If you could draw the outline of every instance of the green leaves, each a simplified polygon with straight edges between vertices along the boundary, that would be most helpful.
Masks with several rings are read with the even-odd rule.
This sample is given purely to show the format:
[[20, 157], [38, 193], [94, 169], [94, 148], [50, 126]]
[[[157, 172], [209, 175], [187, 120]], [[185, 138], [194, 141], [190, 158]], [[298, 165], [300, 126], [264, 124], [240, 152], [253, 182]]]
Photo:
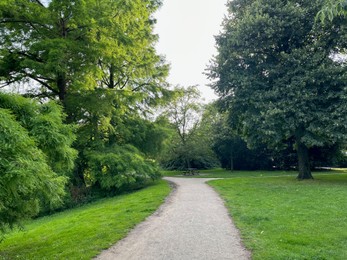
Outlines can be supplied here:
[[160, 175], [158, 167], [153, 162], [146, 160], [140, 152], [134, 147], [129, 145], [119, 146], [115, 145], [102, 150], [86, 151], [85, 154], [90, 171], [87, 181], [94, 186], [107, 190], [113, 190], [113, 191], [131, 187], [135, 185], [143, 185], [148, 181], [158, 179]]
[[[247, 140], [250, 145], [266, 143], [271, 147], [279, 147], [292, 138], [298, 138], [308, 147], [332, 145], [346, 140], [346, 128], [347, 112], [342, 110], [346, 107], [345, 99], [346, 95], [346, 67], [341, 62], [337, 62], [332, 55], [345, 55], [345, 50], [341, 43], [347, 34], [339, 22], [333, 23], [334, 31], [315, 22], [315, 15], [322, 7], [322, 1], [286, 1], [272, 0], [268, 1], [258, 0], [256, 1], [233, 1], [229, 3], [232, 12], [225, 22], [225, 31], [217, 38], [218, 54], [210, 68], [210, 76], [218, 81], [212, 86], [222, 97], [231, 115], [233, 125]], [[298, 129], [303, 129], [300, 136], [296, 135]]]
[[30, 217], [37, 215], [40, 211], [53, 209], [63, 205], [62, 199], [65, 194], [65, 186], [67, 182], [67, 177], [74, 167], [74, 161], [77, 155], [75, 150], [70, 147], [75, 139], [72, 126], [63, 124], [64, 116], [62, 112], [62, 108], [53, 102], [41, 104], [35, 101], [16, 95], [0, 93], [0, 208], [0, 230], [4, 231]]
[[318, 19], [323, 23], [327, 22], [325, 21], [327, 20], [331, 21], [336, 17], [341, 15], [346, 16], [347, 12], [347, 1], [345, 0], [329, 0], [325, 6], [317, 13], [316, 20], [318, 20]]
[[[152, 108], [164, 102], [167, 94], [165, 79], [168, 69], [162, 57], [156, 54], [154, 45], [158, 37], [153, 34], [153, 14], [160, 4], [160, 1], [146, 0], [85, 0], [79, 1], [57, 0], [48, 1], [44, 6], [39, 1], [17, 0], [9, 0], [1, 3], [0, 20], [2, 24], [0, 31], [0, 80], [3, 85], [11, 85], [17, 83], [25, 83], [23, 93], [55, 100], [59, 99], [68, 117], [62, 117], [60, 108], [50, 103], [38, 106], [33, 109], [37, 116], [30, 114], [27, 118], [18, 113], [18, 120], [28, 128], [30, 134], [47, 157], [47, 161], [53, 170], [61, 175], [71, 171], [76, 152], [70, 147], [75, 138], [72, 133], [73, 127], [61, 124], [65, 120], [76, 125], [78, 138], [74, 144], [78, 151], [78, 166], [74, 172], [77, 185], [85, 185], [93, 168], [98, 172], [95, 162], [112, 161], [112, 147], [116, 147], [114, 152], [121, 159], [130, 154], [125, 147], [133, 147], [134, 158], [141, 157], [141, 160], [128, 160], [134, 168], [136, 163], [143, 168], [137, 172], [146, 179], [152, 171], [149, 166], [148, 172], [144, 166], [147, 162], [145, 158], [155, 158], [160, 151], [165, 136], [161, 128], [146, 119], [147, 114], [152, 113]], [[136, 133], [137, 129], [146, 133]], [[114, 182], [111, 187], [118, 187]], [[88, 161], [93, 158], [93, 163]]]
[[53, 207], [61, 205], [61, 199], [64, 194], [64, 186], [66, 182], [66, 178], [57, 176], [48, 165], [44, 154], [36, 145], [34, 139], [30, 137], [28, 131], [16, 121], [15, 117], [7, 110], [0, 108], [0, 178], [0, 230], [3, 231], [12, 226], [29, 217], [34, 216], [39, 212], [39, 206], [41, 202], [48, 203]]
[[73, 134], [74, 128], [73, 126], [64, 124], [63, 121], [65, 117], [62, 112], [62, 108], [52, 101], [41, 105], [34, 101], [17, 95], [12, 95], [0, 93], [0, 108], [10, 109], [15, 116], [19, 124], [27, 130], [30, 137], [34, 140], [36, 145], [45, 155], [49, 164], [53, 171], [61, 175], [69, 175], [74, 167], [74, 161], [77, 155], [75, 150], [71, 148], [72, 144], [75, 139], [75, 135]]

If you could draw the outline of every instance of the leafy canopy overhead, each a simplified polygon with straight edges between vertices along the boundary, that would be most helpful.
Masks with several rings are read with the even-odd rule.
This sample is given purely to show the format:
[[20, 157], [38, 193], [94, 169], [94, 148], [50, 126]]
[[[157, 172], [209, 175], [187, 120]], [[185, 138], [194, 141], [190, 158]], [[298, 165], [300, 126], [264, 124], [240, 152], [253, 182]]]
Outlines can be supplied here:
[[162, 58], [155, 53], [154, 44], [157, 38], [152, 32], [154, 21], [152, 17], [153, 12], [159, 7], [161, 1], [145, 0], [104, 0], [100, 1], [90, 0], [79, 1], [53, 0], [46, 5], [39, 1], [19, 0], [8, 0], [0, 2], [0, 21], [2, 25], [0, 29], [0, 54], [2, 58], [0, 64], [0, 79], [5, 86], [20, 82], [33, 83], [25, 87], [40, 96], [59, 97], [65, 106], [66, 95], [99, 87], [123, 90], [129, 90], [142, 93], [142, 99], [155, 97], [163, 78], [166, 74], [167, 67], [163, 62]]

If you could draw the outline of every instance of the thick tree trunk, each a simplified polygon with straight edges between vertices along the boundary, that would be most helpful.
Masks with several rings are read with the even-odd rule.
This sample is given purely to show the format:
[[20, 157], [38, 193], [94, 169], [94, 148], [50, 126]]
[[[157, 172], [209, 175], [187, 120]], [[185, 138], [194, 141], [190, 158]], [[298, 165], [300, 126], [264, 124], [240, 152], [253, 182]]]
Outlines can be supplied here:
[[67, 124], [68, 123], [72, 123], [74, 122], [73, 120], [74, 116], [72, 111], [71, 110], [69, 111], [67, 104], [67, 94], [68, 86], [66, 78], [66, 75], [63, 73], [59, 73], [57, 76], [56, 82], [58, 90], [58, 94], [59, 100], [64, 109], [64, 113], [65, 112], [67, 116], [65, 120]]
[[309, 150], [306, 145], [301, 142], [300, 138], [298, 138], [296, 142], [298, 159], [299, 174], [297, 178], [302, 180], [305, 179], [313, 179], [313, 177], [311, 173], [309, 157]]
[[60, 102], [64, 105], [65, 108], [66, 96], [67, 88], [67, 84], [65, 75], [59, 73], [57, 76], [56, 83], [58, 88], [59, 94], [59, 98]]

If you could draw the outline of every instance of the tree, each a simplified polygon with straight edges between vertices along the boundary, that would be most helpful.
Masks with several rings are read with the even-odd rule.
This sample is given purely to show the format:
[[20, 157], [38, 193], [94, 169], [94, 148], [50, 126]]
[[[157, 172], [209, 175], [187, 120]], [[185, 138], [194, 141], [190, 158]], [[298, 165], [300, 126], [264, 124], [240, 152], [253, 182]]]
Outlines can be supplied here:
[[174, 169], [201, 168], [210, 168], [219, 165], [211, 148], [211, 121], [210, 123], [211, 117], [208, 108], [204, 108], [200, 103], [200, 94], [195, 85], [187, 88], [182, 88], [176, 87], [174, 100], [170, 102], [163, 116], [167, 118], [169, 122], [168, 128], [172, 130], [170, 141], [167, 151], [161, 159], [161, 162], [165, 168]]
[[260, 143], [265, 143], [270, 147], [284, 148], [288, 139], [293, 139], [298, 158], [299, 179], [307, 179], [312, 178], [309, 159], [309, 148], [330, 145], [346, 140], [346, 123], [347, 116], [346, 103], [346, 67], [343, 60], [337, 61], [336, 55], [343, 53], [345, 49], [343, 41], [346, 36], [345, 27], [338, 23], [334, 24], [334, 31], [331, 26], [314, 23], [315, 15], [322, 7], [322, 1], [284, 1], [274, 0], [268, 1], [262, 0], [250, 1], [236, 0], [228, 2], [230, 13], [224, 24], [224, 32], [217, 37], [218, 54], [209, 69], [209, 76], [216, 81], [212, 86], [230, 110], [233, 124], [238, 130], [240, 134], [246, 138], [249, 145], [254, 146]]
[[129, 188], [137, 183], [141, 184], [145, 183], [149, 180], [157, 179], [160, 175], [159, 170], [155, 162], [156, 157], [160, 153], [162, 145], [166, 137], [165, 130], [161, 128], [158, 124], [145, 118], [139, 111], [135, 104], [126, 100], [129, 96], [122, 96], [122, 93], [109, 89], [102, 89], [101, 88], [91, 91], [87, 91], [75, 98], [74, 107], [75, 105], [74, 119], [79, 121], [79, 127], [77, 131], [78, 138], [74, 144], [79, 151], [79, 155], [73, 181], [74, 185], [82, 188], [88, 186], [97, 190], [117, 192], [117, 190]]
[[156, 36], [152, 34], [154, 21], [151, 16], [161, 3], [156, 0], [136, 0], [132, 1], [118, 0], [87, 1], [52, 0], [46, 5], [39, 1], [21, 0], [8, 0], [0, 2], [0, 56], [2, 60], [0, 64], [0, 79], [4, 85], [11, 85], [22, 82], [27, 83], [25, 91], [41, 97], [59, 98], [69, 116], [74, 111], [66, 109], [68, 105], [67, 97], [72, 94], [76, 95], [82, 91], [92, 90], [98, 87], [123, 90], [127, 89], [136, 92], [149, 93], [146, 98], [150, 97], [158, 82], [166, 72], [166, 67], [159, 56], [155, 54], [154, 47]]
[[271, 153], [264, 145], [260, 145], [256, 148], [252, 150], [247, 147], [247, 143], [238, 135], [237, 135], [235, 130], [231, 128], [228, 122], [228, 113], [219, 113], [215, 112], [214, 116], [215, 120], [212, 124], [212, 130], [211, 134], [212, 138], [212, 148], [219, 160], [223, 168], [232, 170], [257, 170], [272, 169]]
[[[97, 1], [91, 0], [77, 1], [63, 0], [41, 1], [19, 0], [7, 0], [0, 3], [0, 58], [0, 81], [5, 85], [24, 83], [23, 91], [26, 95], [44, 98], [59, 99], [67, 116], [67, 122], [76, 123], [78, 137], [74, 147], [78, 149], [78, 157], [72, 181], [75, 186], [93, 185], [108, 188], [121, 186], [116, 182], [106, 184], [98, 178], [119, 173], [119, 179], [135, 181], [142, 178], [158, 177], [157, 171], [149, 160], [149, 154], [156, 149], [148, 147], [137, 148], [139, 141], [135, 145], [130, 136], [135, 133], [127, 126], [135, 119], [141, 123], [145, 122], [151, 125], [146, 118], [146, 113], [150, 113], [153, 106], [160, 104], [165, 98], [167, 85], [165, 79], [168, 69], [163, 58], [156, 54], [154, 45], [157, 39], [153, 32], [155, 21], [152, 16], [162, 2], [157, 0], [103, 0]], [[126, 170], [114, 171], [118, 159], [124, 160]], [[132, 151], [134, 158], [142, 157], [138, 160], [127, 160]], [[136, 167], [136, 178], [126, 178], [134, 173]], [[153, 127], [153, 131], [159, 130]]]
[[30, 217], [37, 215], [40, 211], [52, 209], [62, 205], [65, 192], [65, 185], [67, 181], [67, 176], [73, 167], [73, 163], [76, 153], [70, 146], [74, 138], [71, 126], [62, 124], [63, 116], [60, 109], [55, 103], [40, 104], [34, 101], [17, 96], [0, 93], [0, 100], [0, 220], [0, 230], [5, 231], [24, 220]]

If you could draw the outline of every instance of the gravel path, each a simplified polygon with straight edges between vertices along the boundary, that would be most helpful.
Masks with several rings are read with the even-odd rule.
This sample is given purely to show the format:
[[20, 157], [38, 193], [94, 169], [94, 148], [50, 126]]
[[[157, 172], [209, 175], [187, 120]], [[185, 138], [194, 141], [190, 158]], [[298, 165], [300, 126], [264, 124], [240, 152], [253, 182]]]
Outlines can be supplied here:
[[181, 260], [204, 259], [208, 260], [217, 259], [233, 259], [237, 260], [250, 259], [250, 253], [244, 249], [241, 243], [237, 229], [234, 226], [222, 201], [214, 190], [204, 183], [211, 179], [191, 178], [171, 178], [167, 177], [165, 179], [176, 184], [176, 189], [160, 209], [145, 221], [137, 226], [128, 236], [109, 249], [102, 252], [96, 259], [139, 260]]

